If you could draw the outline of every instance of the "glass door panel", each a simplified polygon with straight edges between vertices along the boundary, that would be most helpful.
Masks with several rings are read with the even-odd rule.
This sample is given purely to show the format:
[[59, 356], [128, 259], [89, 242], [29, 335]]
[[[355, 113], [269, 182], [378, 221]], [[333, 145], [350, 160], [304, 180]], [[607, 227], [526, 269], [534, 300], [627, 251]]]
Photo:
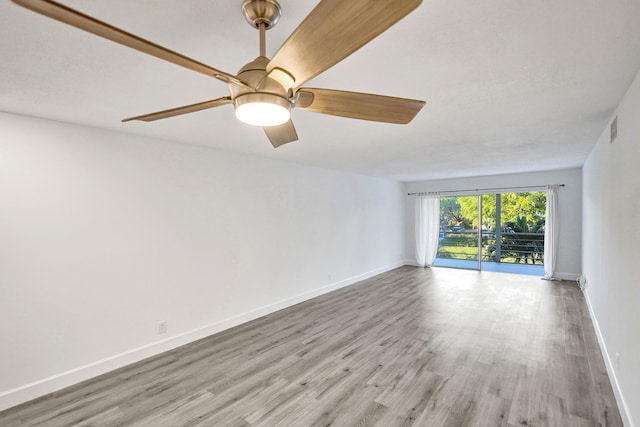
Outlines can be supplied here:
[[520, 193], [510, 193], [483, 195], [482, 222], [483, 226], [482, 261], [482, 270], [499, 271], [523, 274], [543, 275], [544, 231], [546, 208], [546, 192], [522, 192]]
[[440, 231], [438, 251], [434, 265], [438, 266], [476, 269], [480, 269], [479, 242], [479, 196], [458, 196], [456, 197], [444, 197], [440, 199]]

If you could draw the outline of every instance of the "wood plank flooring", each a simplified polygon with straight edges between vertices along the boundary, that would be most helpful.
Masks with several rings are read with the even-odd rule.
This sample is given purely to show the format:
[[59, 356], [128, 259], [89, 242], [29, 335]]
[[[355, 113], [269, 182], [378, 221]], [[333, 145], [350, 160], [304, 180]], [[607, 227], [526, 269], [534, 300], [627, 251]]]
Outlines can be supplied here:
[[0, 413], [0, 425], [8, 426], [486, 426], [623, 426], [584, 299], [575, 283], [543, 281], [534, 277], [448, 269], [425, 269], [406, 266], [259, 319]]

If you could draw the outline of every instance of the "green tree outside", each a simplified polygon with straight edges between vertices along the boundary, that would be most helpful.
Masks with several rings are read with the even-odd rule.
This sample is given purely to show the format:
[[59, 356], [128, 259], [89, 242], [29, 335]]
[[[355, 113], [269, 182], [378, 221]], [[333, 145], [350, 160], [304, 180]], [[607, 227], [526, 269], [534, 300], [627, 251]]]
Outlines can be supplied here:
[[[501, 194], [501, 218], [503, 227], [508, 223], [516, 223], [519, 217], [526, 218], [528, 230], [540, 225], [539, 221], [544, 219], [546, 211], [546, 192], [541, 192], [523, 193], [507, 193]], [[442, 228], [446, 229], [455, 226], [462, 226], [466, 229], [478, 229], [478, 205], [476, 196], [465, 196], [461, 197], [449, 197], [441, 198], [441, 210]], [[496, 231], [496, 194], [484, 194], [482, 198], [482, 220], [483, 230]]]

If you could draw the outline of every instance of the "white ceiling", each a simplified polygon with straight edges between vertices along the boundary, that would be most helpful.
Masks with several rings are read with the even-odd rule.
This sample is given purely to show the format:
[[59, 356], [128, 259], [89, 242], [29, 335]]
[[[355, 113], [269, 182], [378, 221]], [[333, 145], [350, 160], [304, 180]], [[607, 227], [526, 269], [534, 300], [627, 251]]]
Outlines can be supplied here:
[[[129, 49], [36, 14], [7, 1], [0, 2], [0, 110], [235, 151], [306, 164], [405, 181], [577, 167], [581, 165], [640, 67], [640, 0], [495, 0], [475, 1], [427, 0], [414, 12], [353, 55], [305, 85], [427, 100], [427, 104], [410, 125], [392, 125], [345, 119], [295, 109], [293, 116], [300, 140], [274, 150], [260, 129], [236, 121], [231, 105], [151, 123], [120, 123], [122, 118], [225, 96], [228, 90], [221, 82]], [[61, 0], [64, 4], [224, 71], [234, 73], [258, 54], [258, 33], [245, 22], [240, 12], [241, 0]], [[279, 24], [267, 33], [267, 52], [270, 57], [318, 1], [280, 0], [284, 12]]]

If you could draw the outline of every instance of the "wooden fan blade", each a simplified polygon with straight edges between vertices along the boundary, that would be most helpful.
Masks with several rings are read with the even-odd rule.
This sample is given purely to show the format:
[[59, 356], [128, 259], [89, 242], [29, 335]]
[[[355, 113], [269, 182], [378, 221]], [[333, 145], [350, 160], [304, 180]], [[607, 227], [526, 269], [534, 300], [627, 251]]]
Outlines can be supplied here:
[[121, 122], [126, 122], [136, 120], [148, 122], [199, 111], [212, 108], [231, 103], [232, 102], [230, 97], [222, 97], [217, 99], [198, 103], [174, 108], [157, 112], [147, 114], [124, 119]]
[[336, 64], [382, 33], [421, 4], [421, 0], [322, 0], [289, 37], [268, 64], [266, 71], [283, 70], [295, 79], [293, 87], [299, 87], [305, 82]]
[[303, 88], [299, 90], [299, 97], [296, 107], [324, 114], [364, 120], [398, 124], [408, 124], [424, 106], [425, 101], [363, 93], [311, 88]]
[[226, 83], [232, 82], [243, 86], [247, 86], [236, 77], [192, 59], [108, 24], [51, 0], [12, 0], [14, 3], [38, 13], [104, 38], [150, 55], [189, 69], [218, 79]]
[[277, 148], [282, 145], [298, 140], [298, 136], [292, 121], [290, 120], [282, 125], [263, 127], [264, 131], [274, 148]]

